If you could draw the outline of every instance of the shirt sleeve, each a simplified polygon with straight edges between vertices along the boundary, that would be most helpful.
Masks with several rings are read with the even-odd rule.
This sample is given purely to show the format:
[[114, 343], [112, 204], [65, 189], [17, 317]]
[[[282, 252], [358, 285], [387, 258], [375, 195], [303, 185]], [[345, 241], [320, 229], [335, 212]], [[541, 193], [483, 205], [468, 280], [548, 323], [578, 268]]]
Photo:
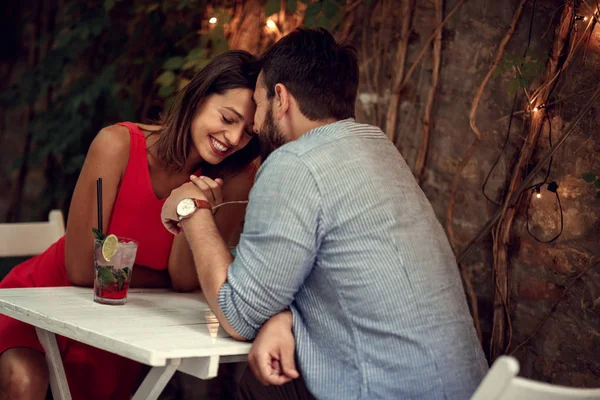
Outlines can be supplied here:
[[253, 339], [262, 325], [270, 318], [286, 308], [293, 300], [296, 293], [312, 269], [319, 243], [319, 230], [321, 215], [321, 197], [314, 176], [301, 158], [282, 149], [271, 154], [258, 173], [256, 182], [251, 192], [244, 227], [237, 250], [237, 256], [229, 268], [227, 281], [220, 289], [218, 299], [220, 308], [225, 317], [238, 334], [248, 339]]

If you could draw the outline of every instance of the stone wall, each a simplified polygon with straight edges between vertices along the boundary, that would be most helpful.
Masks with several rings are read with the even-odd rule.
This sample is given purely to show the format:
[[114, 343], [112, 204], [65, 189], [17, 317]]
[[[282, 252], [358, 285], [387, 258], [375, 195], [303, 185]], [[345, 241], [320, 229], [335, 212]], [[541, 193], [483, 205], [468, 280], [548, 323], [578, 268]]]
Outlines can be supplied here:
[[[559, 384], [579, 386], [600, 386], [600, 268], [589, 270], [562, 296], [571, 280], [600, 257], [600, 200], [592, 186], [581, 178], [582, 172], [600, 171], [600, 105], [595, 105], [555, 155], [549, 180], [556, 181], [563, 211], [564, 232], [554, 243], [538, 243], [527, 231], [525, 216], [527, 201], [522, 201], [514, 224], [510, 252], [510, 313], [513, 333], [509, 352], [535, 331], [538, 325], [560, 300], [556, 310], [531, 340], [514, 354], [520, 361], [522, 375]], [[440, 220], [444, 222], [452, 178], [457, 166], [475, 138], [469, 124], [469, 114], [476, 91], [490, 68], [497, 49], [509, 26], [518, 1], [467, 1], [444, 27], [440, 88], [435, 103], [430, 145], [422, 187]], [[498, 208], [482, 195], [482, 185], [504, 143], [513, 96], [507, 89], [508, 76], [501, 75], [491, 79], [482, 97], [477, 114], [477, 124], [484, 136], [479, 148], [464, 170], [454, 210], [454, 229], [459, 252], [473, 239]], [[590, 39], [561, 77], [551, 98], [564, 99], [548, 109], [554, 143], [597, 86], [600, 73], [600, 27], [596, 27]], [[429, 51], [401, 95], [397, 145], [409, 164], [413, 168], [423, 129], [422, 119], [431, 77], [432, 59]], [[534, 14], [530, 51], [544, 62], [552, 46], [555, 27], [560, 17], [562, 1], [537, 1], [535, 8], [528, 2], [506, 51], [507, 55], [522, 54], [526, 46], [532, 10]], [[488, 352], [493, 308], [493, 261], [491, 236], [487, 235], [463, 262], [477, 294], [484, 349]], [[532, 198], [529, 208], [530, 231], [543, 242], [551, 239], [560, 230], [560, 213], [555, 196], [543, 187], [541, 198]], [[389, 100], [391, 77], [398, 66], [394, 63], [395, 53], [382, 57], [381, 90], [376, 93], [363, 82], [358, 104], [358, 120], [375, 122], [375, 103], [384, 108]], [[513, 119], [508, 145], [486, 187], [487, 196], [498, 200], [502, 186], [522, 141], [523, 113]], [[434, 5], [432, 0], [416, 2], [406, 68], [411, 65], [435, 26]], [[550, 149], [548, 142], [549, 129], [547, 123], [540, 137], [534, 161]], [[364, 38], [357, 34], [353, 40], [364, 61]], [[377, 10], [365, 15], [373, 26], [377, 27], [378, 19]], [[445, 1], [445, 15], [457, 5], [457, 0]], [[401, 8], [397, 6], [391, 19], [401, 21]], [[377, 32], [373, 29], [365, 39], [372, 43]], [[581, 32], [587, 24], [579, 21], [576, 27]], [[583, 15], [591, 15], [583, 6], [577, 10]], [[546, 171], [545, 167], [535, 181], [542, 181]], [[516, 106], [517, 111], [525, 109], [522, 99]]]

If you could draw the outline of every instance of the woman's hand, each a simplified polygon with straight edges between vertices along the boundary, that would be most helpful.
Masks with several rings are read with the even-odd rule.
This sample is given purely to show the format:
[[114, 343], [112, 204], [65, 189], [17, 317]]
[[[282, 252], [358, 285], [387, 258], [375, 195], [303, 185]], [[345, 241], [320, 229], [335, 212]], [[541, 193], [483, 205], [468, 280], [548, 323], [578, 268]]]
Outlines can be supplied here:
[[223, 202], [223, 193], [222, 189], [223, 185], [223, 180], [219, 178], [212, 180], [211, 178], [203, 176], [197, 177], [193, 174], [190, 178], [192, 183], [203, 192], [204, 195], [211, 205], [213, 207]]
[[189, 198], [208, 201], [213, 208], [215, 206], [223, 201], [223, 196], [222, 189], [223, 181], [220, 179], [213, 180], [207, 177], [197, 177], [192, 174], [191, 183], [186, 183], [171, 192], [163, 206], [161, 214], [161, 219], [165, 228], [174, 234], [178, 234], [181, 230], [179, 224], [179, 220], [177, 212], [177, 206], [182, 199]]

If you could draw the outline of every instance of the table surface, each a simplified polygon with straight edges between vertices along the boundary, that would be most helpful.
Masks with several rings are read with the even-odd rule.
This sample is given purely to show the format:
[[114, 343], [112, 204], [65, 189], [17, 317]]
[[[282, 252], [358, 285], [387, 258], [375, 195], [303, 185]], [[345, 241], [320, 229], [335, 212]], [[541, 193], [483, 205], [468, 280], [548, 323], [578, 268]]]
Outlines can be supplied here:
[[127, 304], [122, 306], [103, 305], [93, 302], [92, 288], [65, 287], [42, 288], [0, 289], [0, 313], [54, 333], [103, 349], [152, 366], [165, 366], [168, 359], [219, 356], [242, 355], [249, 353], [251, 343], [235, 341], [227, 335], [210, 309], [204, 297], [200, 292], [180, 293], [159, 289], [129, 289]]

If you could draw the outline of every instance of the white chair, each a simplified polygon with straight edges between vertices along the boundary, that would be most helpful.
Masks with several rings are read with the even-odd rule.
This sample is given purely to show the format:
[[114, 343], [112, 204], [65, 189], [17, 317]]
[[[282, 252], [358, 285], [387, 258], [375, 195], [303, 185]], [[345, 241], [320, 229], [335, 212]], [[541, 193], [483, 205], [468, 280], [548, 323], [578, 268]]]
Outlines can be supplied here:
[[501, 356], [494, 363], [492, 367], [471, 398], [471, 400], [569, 400], [592, 399], [600, 399], [600, 389], [589, 389], [573, 388], [545, 383], [519, 377], [517, 375], [519, 371], [519, 363], [515, 358], [507, 356]]
[[49, 220], [45, 222], [11, 223], [0, 223], [0, 257], [12, 257], [33, 256], [42, 253], [52, 244], [65, 234], [65, 228], [63, 216], [61, 210], [52, 210], [49, 214]]

